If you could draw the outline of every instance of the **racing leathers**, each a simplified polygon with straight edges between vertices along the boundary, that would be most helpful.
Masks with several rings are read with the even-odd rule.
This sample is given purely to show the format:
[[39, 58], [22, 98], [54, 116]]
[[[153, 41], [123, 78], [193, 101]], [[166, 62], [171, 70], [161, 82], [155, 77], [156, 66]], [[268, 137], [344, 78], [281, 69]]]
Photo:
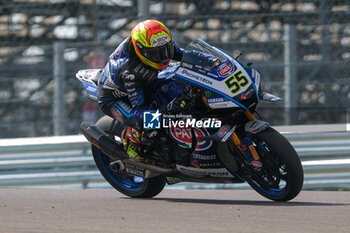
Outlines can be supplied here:
[[[99, 81], [98, 96], [98, 103], [103, 113], [117, 120], [113, 130], [115, 134], [127, 137], [133, 142], [135, 138], [135, 143], [139, 143], [139, 133], [134, 130], [123, 130], [125, 121], [134, 128], [141, 128], [144, 111], [150, 110], [154, 110], [156, 106], [151, 106], [154, 94], [152, 88], [152, 84], [157, 80], [158, 70], [155, 69], [142, 63], [135, 53], [130, 37], [123, 41], [111, 55], [108, 62], [103, 71]], [[174, 53], [173, 60], [181, 61], [183, 51], [174, 42]], [[133, 153], [128, 153], [131, 157], [137, 157], [131, 155]], [[173, 108], [177, 108], [175, 104]]]
[[[151, 109], [150, 105], [152, 101], [153, 94], [151, 88], [147, 88], [157, 79], [158, 70], [144, 64], [140, 60], [137, 56], [132, 45], [130, 37], [125, 39], [111, 55], [109, 61], [104, 70], [99, 81], [99, 92], [98, 103], [102, 111], [107, 115], [116, 118], [116, 114], [113, 110], [117, 109], [127, 115], [132, 115], [136, 122], [140, 123], [144, 111]], [[174, 55], [173, 60], [181, 61], [183, 51], [174, 42]], [[117, 101], [117, 107], [113, 101]]]
[[[135, 147], [135, 145], [140, 144], [140, 134], [139, 130], [141, 129], [144, 112], [150, 110], [156, 110], [157, 106], [152, 106], [154, 95], [154, 91], [152, 85], [157, 79], [158, 74], [158, 70], [146, 65], [140, 60], [136, 54], [130, 37], [123, 41], [111, 55], [107, 64], [103, 71], [99, 81], [98, 96], [98, 103], [102, 112], [116, 120], [113, 127], [113, 133], [122, 137], [125, 148], [130, 156], [137, 158], [141, 147]], [[193, 100], [191, 90], [185, 90], [182, 95], [172, 100], [164, 110], [168, 113], [178, 113]], [[173, 60], [180, 61], [183, 55], [194, 53], [201, 57], [211, 60], [210, 57], [197, 51], [185, 51], [178, 47], [176, 43], [173, 43], [174, 49], [174, 53]], [[129, 146], [133, 147], [129, 154]], [[124, 127], [129, 125], [132, 129]]]

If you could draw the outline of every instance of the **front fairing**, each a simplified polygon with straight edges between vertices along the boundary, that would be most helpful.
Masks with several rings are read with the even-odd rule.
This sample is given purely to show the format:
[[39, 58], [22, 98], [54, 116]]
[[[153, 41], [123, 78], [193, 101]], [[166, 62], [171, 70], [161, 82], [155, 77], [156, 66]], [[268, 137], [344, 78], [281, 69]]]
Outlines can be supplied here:
[[[209, 104], [213, 108], [224, 107], [240, 107], [247, 110], [248, 109], [259, 102], [258, 90], [260, 82], [260, 75], [256, 70], [244, 67], [243, 65], [223, 51], [213, 47], [201, 40], [196, 40], [186, 47], [186, 51], [183, 57], [180, 67], [176, 69], [176, 76], [183, 80], [201, 87], [209, 91], [209, 96], [206, 96]], [[214, 95], [213, 99], [209, 98]]]

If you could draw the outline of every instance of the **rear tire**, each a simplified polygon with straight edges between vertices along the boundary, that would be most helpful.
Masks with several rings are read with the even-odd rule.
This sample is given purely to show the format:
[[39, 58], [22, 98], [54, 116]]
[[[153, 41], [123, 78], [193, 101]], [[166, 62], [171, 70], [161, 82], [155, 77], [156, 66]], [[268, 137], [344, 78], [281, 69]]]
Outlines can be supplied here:
[[[160, 175], [152, 178], [144, 179], [140, 177], [132, 176], [126, 176], [121, 174], [113, 171], [109, 168], [109, 164], [113, 161], [107, 156], [101, 150], [94, 146], [92, 146], [92, 152], [95, 163], [97, 167], [105, 179], [117, 190], [127, 196], [138, 198], [150, 198], [155, 196], [161, 192], [166, 184], [166, 180], [164, 176]], [[112, 129], [111, 124], [113, 124], [113, 119], [108, 116], [103, 116], [96, 124], [97, 126], [107, 133]]]
[[256, 148], [263, 163], [262, 171], [258, 172], [251, 177], [247, 177], [247, 181], [251, 187], [264, 197], [276, 201], [289, 201], [298, 195], [302, 188], [304, 178], [302, 166], [299, 158], [293, 147], [286, 138], [272, 128], [267, 129], [254, 135], [253, 136], [253, 141], [256, 145]]

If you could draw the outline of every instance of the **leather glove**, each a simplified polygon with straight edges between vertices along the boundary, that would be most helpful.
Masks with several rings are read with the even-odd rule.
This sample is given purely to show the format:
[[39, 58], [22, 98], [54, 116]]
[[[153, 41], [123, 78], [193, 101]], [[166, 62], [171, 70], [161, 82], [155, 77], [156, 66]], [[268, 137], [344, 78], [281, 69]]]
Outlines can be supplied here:
[[193, 93], [191, 88], [186, 88], [181, 95], [173, 99], [167, 106], [167, 111], [170, 113], [179, 113], [185, 109], [189, 109], [193, 106], [195, 101], [193, 97]]

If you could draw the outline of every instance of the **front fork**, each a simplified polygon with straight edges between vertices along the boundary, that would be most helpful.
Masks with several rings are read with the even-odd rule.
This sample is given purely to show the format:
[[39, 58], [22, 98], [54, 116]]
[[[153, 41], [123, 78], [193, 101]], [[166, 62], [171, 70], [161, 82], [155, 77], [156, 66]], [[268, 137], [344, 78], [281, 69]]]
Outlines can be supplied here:
[[[244, 154], [253, 168], [260, 169], [263, 165], [257, 152], [253, 144], [252, 138], [253, 132], [245, 131], [245, 135], [241, 138], [240, 138], [235, 131], [232, 135], [231, 139], [236, 147]], [[249, 121], [257, 121], [253, 114], [249, 111], [245, 111], [244, 114]]]

